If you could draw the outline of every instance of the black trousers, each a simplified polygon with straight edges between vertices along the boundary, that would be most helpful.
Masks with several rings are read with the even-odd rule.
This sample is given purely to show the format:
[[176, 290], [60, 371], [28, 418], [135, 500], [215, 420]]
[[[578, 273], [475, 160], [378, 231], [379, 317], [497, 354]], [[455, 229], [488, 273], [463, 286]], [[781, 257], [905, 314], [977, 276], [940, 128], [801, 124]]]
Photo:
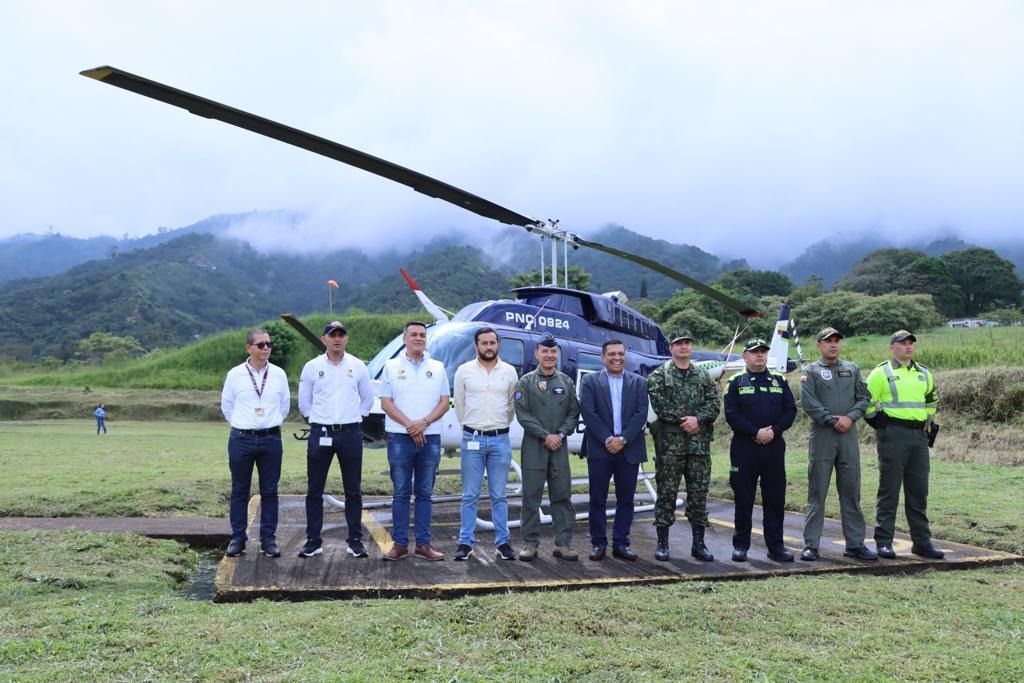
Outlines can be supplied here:
[[[320, 542], [323, 523], [323, 497], [329, 472], [336, 455], [340, 465], [344, 497], [346, 522], [348, 528], [347, 541], [360, 540], [363, 534], [361, 522], [362, 510], [361, 477], [363, 443], [361, 425], [357, 424], [341, 430], [325, 429], [319, 426], [310, 429], [307, 445], [307, 493], [305, 501], [307, 520], [307, 540]], [[320, 445], [320, 438], [330, 438], [331, 445]]]
[[743, 550], [749, 549], [751, 541], [752, 512], [757, 486], [760, 481], [763, 510], [763, 529], [766, 546], [770, 550], [783, 548], [783, 526], [786, 484], [785, 457], [785, 442], [781, 436], [766, 445], [758, 445], [751, 439], [734, 435], [730, 446], [730, 482], [735, 498], [735, 511], [733, 548]]

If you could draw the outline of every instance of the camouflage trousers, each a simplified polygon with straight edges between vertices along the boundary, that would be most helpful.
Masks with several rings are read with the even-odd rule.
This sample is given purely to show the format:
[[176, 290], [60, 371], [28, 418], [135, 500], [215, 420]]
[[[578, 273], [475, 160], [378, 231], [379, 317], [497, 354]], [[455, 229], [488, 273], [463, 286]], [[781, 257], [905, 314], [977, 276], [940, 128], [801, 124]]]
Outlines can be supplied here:
[[686, 494], [686, 503], [685, 514], [691, 526], [709, 527], [707, 507], [707, 498], [711, 474], [711, 456], [702, 454], [660, 454], [655, 457], [657, 498], [655, 506], [655, 527], [669, 527], [675, 522], [676, 501], [681, 479], [685, 478]]

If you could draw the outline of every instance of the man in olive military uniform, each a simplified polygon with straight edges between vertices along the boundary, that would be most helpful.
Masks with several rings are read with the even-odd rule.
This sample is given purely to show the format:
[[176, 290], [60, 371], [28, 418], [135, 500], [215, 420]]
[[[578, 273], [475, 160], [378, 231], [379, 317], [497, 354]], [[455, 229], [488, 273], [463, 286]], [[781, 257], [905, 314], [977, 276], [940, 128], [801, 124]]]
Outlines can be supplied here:
[[746, 561], [751, 539], [752, 511], [757, 485], [760, 479], [763, 508], [763, 530], [769, 558], [779, 562], [791, 562], [795, 558], [783, 543], [783, 525], [786, 484], [784, 431], [793, 425], [796, 414], [795, 400], [783, 374], [767, 370], [767, 355], [770, 345], [762, 339], [754, 337], [745, 344], [743, 355], [746, 369], [730, 378], [725, 394], [724, 407], [726, 419], [733, 431], [730, 449], [730, 483], [734, 492], [735, 512], [732, 561]]
[[943, 559], [944, 553], [932, 544], [929, 523], [926, 513], [930, 462], [928, 429], [931, 425], [938, 401], [932, 373], [924, 366], [914, 360], [916, 337], [909, 331], [899, 330], [890, 337], [891, 360], [881, 363], [870, 373], [867, 382], [871, 402], [865, 417], [875, 429], [880, 478], [877, 499], [875, 538], [878, 554], [881, 558], [894, 559], [896, 555], [892, 547], [900, 488], [904, 490], [905, 510], [912, 540], [911, 553], [931, 559]]
[[540, 535], [540, 509], [545, 483], [547, 483], [555, 542], [554, 557], [574, 562], [579, 556], [571, 546], [575, 515], [571, 499], [571, 475], [569, 465], [567, 439], [576, 429], [579, 421], [580, 408], [573, 382], [568, 376], [557, 370], [559, 344], [550, 336], [537, 344], [535, 354], [538, 361], [537, 369], [521, 377], [513, 394], [516, 416], [524, 431], [521, 448], [522, 482], [523, 497], [522, 502], [521, 529], [524, 547], [519, 554], [520, 561], [531, 561], [536, 558]]
[[693, 336], [686, 330], [673, 333], [670, 344], [672, 358], [649, 374], [647, 385], [651, 406], [658, 418], [651, 430], [655, 440], [657, 497], [655, 507], [655, 524], [658, 540], [654, 558], [666, 562], [669, 558], [669, 529], [675, 521], [676, 501], [681, 478], [685, 478], [686, 492], [686, 516], [691, 526], [692, 540], [691, 555], [699, 560], [711, 562], [714, 558], [704, 543], [705, 530], [708, 525], [707, 498], [711, 472], [711, 442], [713, 438], [713, 425], [720, 411], [719, 395], [716, 384], [705, 370], [692, 364]]
[[803, 367], [800, 378], [802, 408], [812, 420], [809, 440], [808, 495], [804, 527], [805, 548], [801, 554], [801, 560], [814, 561], [819, 559], [819, 546], [824, 520], [824, 506], [834, 468], [845, 544], [844, 556], [867, 561], [877, 560], [877, 554], [864, 546], [865, 523], [860, 504], [861, 482], [857, 422], [869, 405], [869, 392], [857, 365], [839, 358], [843, 336], [836, 328], [826, 327], [816, 336], [820, 359]]

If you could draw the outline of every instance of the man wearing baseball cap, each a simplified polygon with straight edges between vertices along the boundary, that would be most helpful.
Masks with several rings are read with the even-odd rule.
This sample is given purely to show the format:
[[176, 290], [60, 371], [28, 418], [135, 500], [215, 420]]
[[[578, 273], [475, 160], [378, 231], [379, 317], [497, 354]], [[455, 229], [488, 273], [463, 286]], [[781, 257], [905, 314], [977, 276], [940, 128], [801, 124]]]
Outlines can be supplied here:
[[366, 558], [367, 553], [362, 541], [361, 519], [362, 419], [369, 414], [374, 398], [367, 368], [362, 361], [346, 351], [349, 339], [346, 326], [339, 321], [332, 321], [324, 327], [322, 339], [327, 351], [306, 363], [300, 377], [298, 393], [298, 410], [309, 421], [310, 427], [307, 445], [306, 543], [298, 554], [305, 559], [322, 553], [323, 497], [327, 478], [336, 454], [341, 470], [347, 528], [347, 554], [356, 558]]
[[834, 327], [826, 327], [817, 334], [817, 345], [820, 357], [818, 361], [803, 366], [801, 373], [801, 405], [812, 421], [808, 449], [808, 494], [804, 528], [804, 549], [800, 555], [803, 561], [819, 560], [819, 547], [824, 519], [824, 506], [834, 469], [839, 498], [843, 533], [845, 538], [845, 556], [868, 561], [877, 560], [877, 555], [864, 545], [865, 523], [860, 504], [861, 479], [860, 472], [860, 457], [856, 422], [864, 413], [869, 403], [868, 389], [856, 364], [839, 358], [843, 335]]
[[896, 555], [892, 546], [900, 489], [904, 490], [905, 510], [912, 540], [911, 553], [931, 559], [943, 559], [944, 553], [932, 544], [927, 509], [929, 469], [929, 440], [927, 430], [936, 410], [937, 400], [933, 375], [927, 368], [914, 360], [916, 336], [907, 330], [898, 330], [890, 336], [891, 359], [880, 364], [870, 373], [867, 382], [871, 402], [865, 414], [866, 419], [875, 428], [879, 467], [879, 485], [876, 504], [876, 525], [874, 534], [879, 557], [895, 560]]
[[770, 346], [764, 339], [754, 338], [747, 341], [742, 355], [747, 368], [729, 379], [724, 400], [725, 417], [733, 432], [730, 449], [730, 480], [735, 500], [735, 516], [732, 561], [745, 562], [751, 541], [753, 503], [759, 479], [761, 487], [763, 507], [763, 531], [769, 559], [779, 562], [792, 562], [795, 555], [784, 546], [783, 525], [786, 484], [784, 431], [793, 425], [796, 414], [795, 400], [784, 375], [767, 369], [767, 356]]

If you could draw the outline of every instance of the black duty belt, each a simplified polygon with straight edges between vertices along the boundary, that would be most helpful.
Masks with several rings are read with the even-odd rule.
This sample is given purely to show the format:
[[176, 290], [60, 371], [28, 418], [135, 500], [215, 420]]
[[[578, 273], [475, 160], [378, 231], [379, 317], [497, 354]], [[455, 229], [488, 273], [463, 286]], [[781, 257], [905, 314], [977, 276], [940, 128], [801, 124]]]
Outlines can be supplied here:
[[254, 436], [261, 436], [280, 435], [280, 427], [273, 427], [266, 429], [246, 429], [232, 428], [240, 434]]
[[345, 431], [360, 428], [362, 423], [360, 422], [351, 422], [353, 423], [337, 424], [330, 424], [310, 423], [311, 429], [325, 429], [329, 431]]
[[927, 421], [908, 420], [889, 416], [887, 422], [888, 425], [895, 425], [917, 430], [924, 430]]
[[510, 429], [506, 427], [506, 428], [491, 430], [478, 430], [464, 425], [463, 430], [465, 434], [476, 435], [488, 437], [492, 437], [510, 433]]

